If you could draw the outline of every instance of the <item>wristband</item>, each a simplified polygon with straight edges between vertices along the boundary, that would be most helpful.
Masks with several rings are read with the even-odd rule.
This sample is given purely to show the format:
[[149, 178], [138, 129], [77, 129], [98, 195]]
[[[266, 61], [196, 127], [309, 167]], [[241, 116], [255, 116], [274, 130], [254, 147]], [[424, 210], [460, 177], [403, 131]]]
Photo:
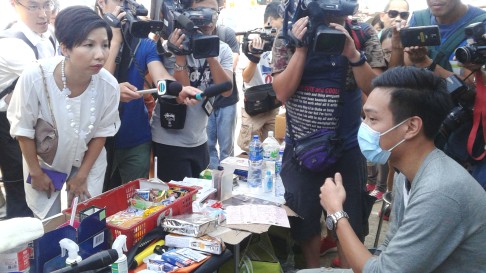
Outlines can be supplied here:
[[182, 66], [181, 66], [176, 63], [175, 64], [174, 71], [182, 71], [187, 69], [187, 64], [186, 64]]
[[354, 62], [349, 62], [349, 65], [353, 67], [355, 67], [363, 65], [367, 60], [365, 53], [362, 51], [360, 51], [360, 59], [356, 62], [352, 63]]

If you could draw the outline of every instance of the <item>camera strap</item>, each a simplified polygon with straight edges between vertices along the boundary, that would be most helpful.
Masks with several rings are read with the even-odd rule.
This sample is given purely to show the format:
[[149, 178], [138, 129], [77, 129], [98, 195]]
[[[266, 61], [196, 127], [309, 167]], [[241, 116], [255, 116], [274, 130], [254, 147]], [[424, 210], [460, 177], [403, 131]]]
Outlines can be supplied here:
[[473, 125], [468, 138], [467, 146], [467, 150], [470, 156], [475, 160], [482, 160], [486, 155], [486, 149], [483, 148], [483, 152], [477, 157], [473, 155], [473, 148], [476, 141], [476, 137], [480, 126], [482, 127], [483, 139], [484, 142], [482, 146], [486, 144], [486, 88], [481, 70], [479, 70], [475, 73], [476, 85], [476, 94], [473, 113]]
[[[198, 80], [195, 82], [194, 87], [199, 88], [199, 86], [200, 86], [205, 73], [205, 71], [208, 66], [207, 59], [206, 59], [202, 67], [201, 66], [197, 67], [197, 69], [200, 74]], [[202, 107], [205, 112], [208, 116], [210, 116], [213, 110], [213, 105], [212, 101], [208, 98], [205, 98], [202, 104]]]

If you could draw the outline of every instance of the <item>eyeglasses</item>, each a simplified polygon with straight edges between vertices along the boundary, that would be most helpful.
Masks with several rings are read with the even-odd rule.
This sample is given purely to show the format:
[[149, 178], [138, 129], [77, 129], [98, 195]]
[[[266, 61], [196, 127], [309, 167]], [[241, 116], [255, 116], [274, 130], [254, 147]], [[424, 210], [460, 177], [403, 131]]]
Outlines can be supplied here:
[[401, 16], [399, 17], [405, 20], [407, 20], [410, 14], [410, 12], [404, 11], [405, 12], [400, 12], [396, 10], [389, 10], [387, 13], [390, 18], [394, 18], [398, 16], [399, 15]]
[[16, 3], [28, 10], [30, 12], [34, 13], [43, 10], [47, 12], [51, 12], [54, 8], [55, 6], [53, 2], [51, 1], [45, 3], [41, 6], [42, 5], [37, 5], [33, 4], [27, 5], [23, 4], [17, 0], [16, 1]]

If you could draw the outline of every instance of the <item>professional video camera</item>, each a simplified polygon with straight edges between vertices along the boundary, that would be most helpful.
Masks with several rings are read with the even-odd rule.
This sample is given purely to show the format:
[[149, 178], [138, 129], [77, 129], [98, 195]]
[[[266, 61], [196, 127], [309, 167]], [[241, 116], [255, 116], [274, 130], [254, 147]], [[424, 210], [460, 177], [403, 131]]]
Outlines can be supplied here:
[[[163, 26], [163, 22], [159, 21], [149, 20], [140, 20], [138, 16], [148, 16], [148, 10], [142, 5], [133, 0], [124, 0], [123, 3], [122, 10], [127, 13], [124, 18], [126, 26], [128, 33], [134, 37], [141, 38], [147, 38], [150, 32], [156, 33], [162, 30]], [[107, 13], [103, 16], [105, 21], [109, 23], [113, 27], [121, 27], [121, 22], [117, 18], [117, 17], [110, 13]]]
[[473, 114], [475, 96], [475, 92], [460, 79], [457, 75], [454, 74], [446, 78], [447, 90], [454, 104], [455, 105], [451, 111], [444, 120], [439, 131], [441, 135], [447, 138], [455, 130], [462, 125], [472, 120]]
[[[276, 30], [270, 26], [267, 26], [263, 29], [256, 29], [249, 31], [241, 33], [237, 33], [237, 35], [244, 35], [243, 38], [242, 50], [245, 55], [249, 54], [261, 54], [264, 52], [273, 50], [272, 48], [276, 34]], [[254, 49], [256, 48], [249, 49], [249, 43], [255, 36], [259, 36], [262, 40], [264, 44], [263, 49]]]
[[[344, 47], [346, 37], [344, 33], [329, 26], [329, 18], [352, 15], [358, 10], [358, 4], [356, 0], [299, 0], [292, 21], [293, 24], [299, 19], [308, 15], [309, 21], [306, 33], [302, 41], [298, 41], [285, 26], [289, 18], [284, 18], [283, 36], [289, 41], [290, 45], [303, 46], [309, 46], [316, 53], [332, 55], [340, 55]], [[287, 12], [284, 17], [288, 16]]]
[[481, 22], [471, 24], [464, 29], [465, 34], [468, 39], [468, 42], [472, 42], [465, 46], [456, 49], [455, 54], [457, 60], [464, 64], [468, 64], [469, 63], [482, 65], [486, 64], [486, 44], [485, 23]]
[[206, 8], [182, 9], [179, 0], [156, 0], [151, 2], [153, 10], [152, 15], [153, 20], [159, 20], [163, 21], [163, 29], [159, 34], [167, 40], [176, 27], [181, 29], [185, 35], [182, 49], [175, 47], [169, 43], [169, 50], [178, 55], [188, 55], [193, 54], [194, 58], [198, 59], [210, 57], [214, 57], [219, 55], [219, 37], [216, 35], [205, 35], [200, 32], [199, 28], [213, 22], [213, 17], [215, 13], [212, 9]]

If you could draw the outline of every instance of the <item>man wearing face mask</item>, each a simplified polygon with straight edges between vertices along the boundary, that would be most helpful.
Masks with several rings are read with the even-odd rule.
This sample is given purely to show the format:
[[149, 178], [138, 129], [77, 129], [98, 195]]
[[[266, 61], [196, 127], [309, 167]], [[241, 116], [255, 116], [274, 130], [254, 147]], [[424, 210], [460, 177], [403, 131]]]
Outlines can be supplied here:
[[[308, 268], [319, 267], [319, 262], [321, 231], [320, 218], [322, 214], [322, 208], [319, 204], [318, 192], [323, 180], [338, 171], [347, 177], [346, 188], [352, 197], [347, 200], [345, 206], [349, 212], [354, 231], [363, 242], [368, 232], [367, 220], [371, 209], [369, 202], [372, 198], [364, 191], [366, 178], [366, 163], [359, 150], [356, 137], [361, 120], [361, 90], [367, 95], [371, 90], [371, 80], [379, 74], [385, 66], [382, 49], [374, 29], [368, 24], [360, 24], [361, 30], [369, 35], [369, 39], [357, 46], [358, 41], [352, 38], [353, 33], [352, 28], [346, 21], [347, 16], [335, 13], [326, 13], [319, 7], [317, 1], [311, 1], [308, 8], [299, 1], [298, 9], [318, 11], [299, 18], [292, 25], [291, 33], [297, 41], [294, 46], [287, 46], [279, 34], [275, 40], [272, 51], [272, 70], [273, 80], [272, 85], [278, 100], [285, 104], [286, 108], [287, 125], [285, 141], [286, 145], [282, 161], [281, 177], [285, 188], [285, 199], [288, 206], [303, 218], [291, 217], [291, 232], [294, 240], [300, 243]], [[321, 145], [333, 149], [342, 147], [334, 163], [324, 166], [319, 170], [307, 168], [303, 162], [296, 159], [295, 148], [298, 141], [311, 134], [319, 133], [324, 130], [334, 131], [336, 137], [327, 143], [320, 141]], [[312, 46], [304, 43], [307, 32], [315, 22], [311, 24], [311, 20], [316, 20], [342, 33], [344, 42], [341, 54], [328, 54], [332, 52], [315, 52]], [[338, 241], [337, 248], [340, 259], [332, 261], [335, 266], [348, 267], [345, 256], [341, 255]], [[315, 13], [325, 13], [322, 17]]]
[[[321, 204], [329, 214], [326, 223], [337, 235], [344, 253], [354, 272], [486, 272], [486, 249], [483, 244], [486, 239], [486, 193], [468, 172], [434, 145], [434, 138], [438, 131], [442, 121], [451, 109], [451, 103], [444, 81], [430, 72], [411, 67], [398, 67], [384, 73], [373, 81], [374, 88], [363, 108], [366, 116], [358, 133], [359, 146], [367, 160], [377, 163], [389, 162], [400, 173], [394, 181], [391, 220], [385, 240], [373, 256], [358, 239], [352, 230], [342, 205], [346, 197], [341, 174], [336, 173], [334, 178], [327, 178], [322, 187], [320, 196]], [[456, 184], [461, 184], [461, 190], [457, 191]]]

